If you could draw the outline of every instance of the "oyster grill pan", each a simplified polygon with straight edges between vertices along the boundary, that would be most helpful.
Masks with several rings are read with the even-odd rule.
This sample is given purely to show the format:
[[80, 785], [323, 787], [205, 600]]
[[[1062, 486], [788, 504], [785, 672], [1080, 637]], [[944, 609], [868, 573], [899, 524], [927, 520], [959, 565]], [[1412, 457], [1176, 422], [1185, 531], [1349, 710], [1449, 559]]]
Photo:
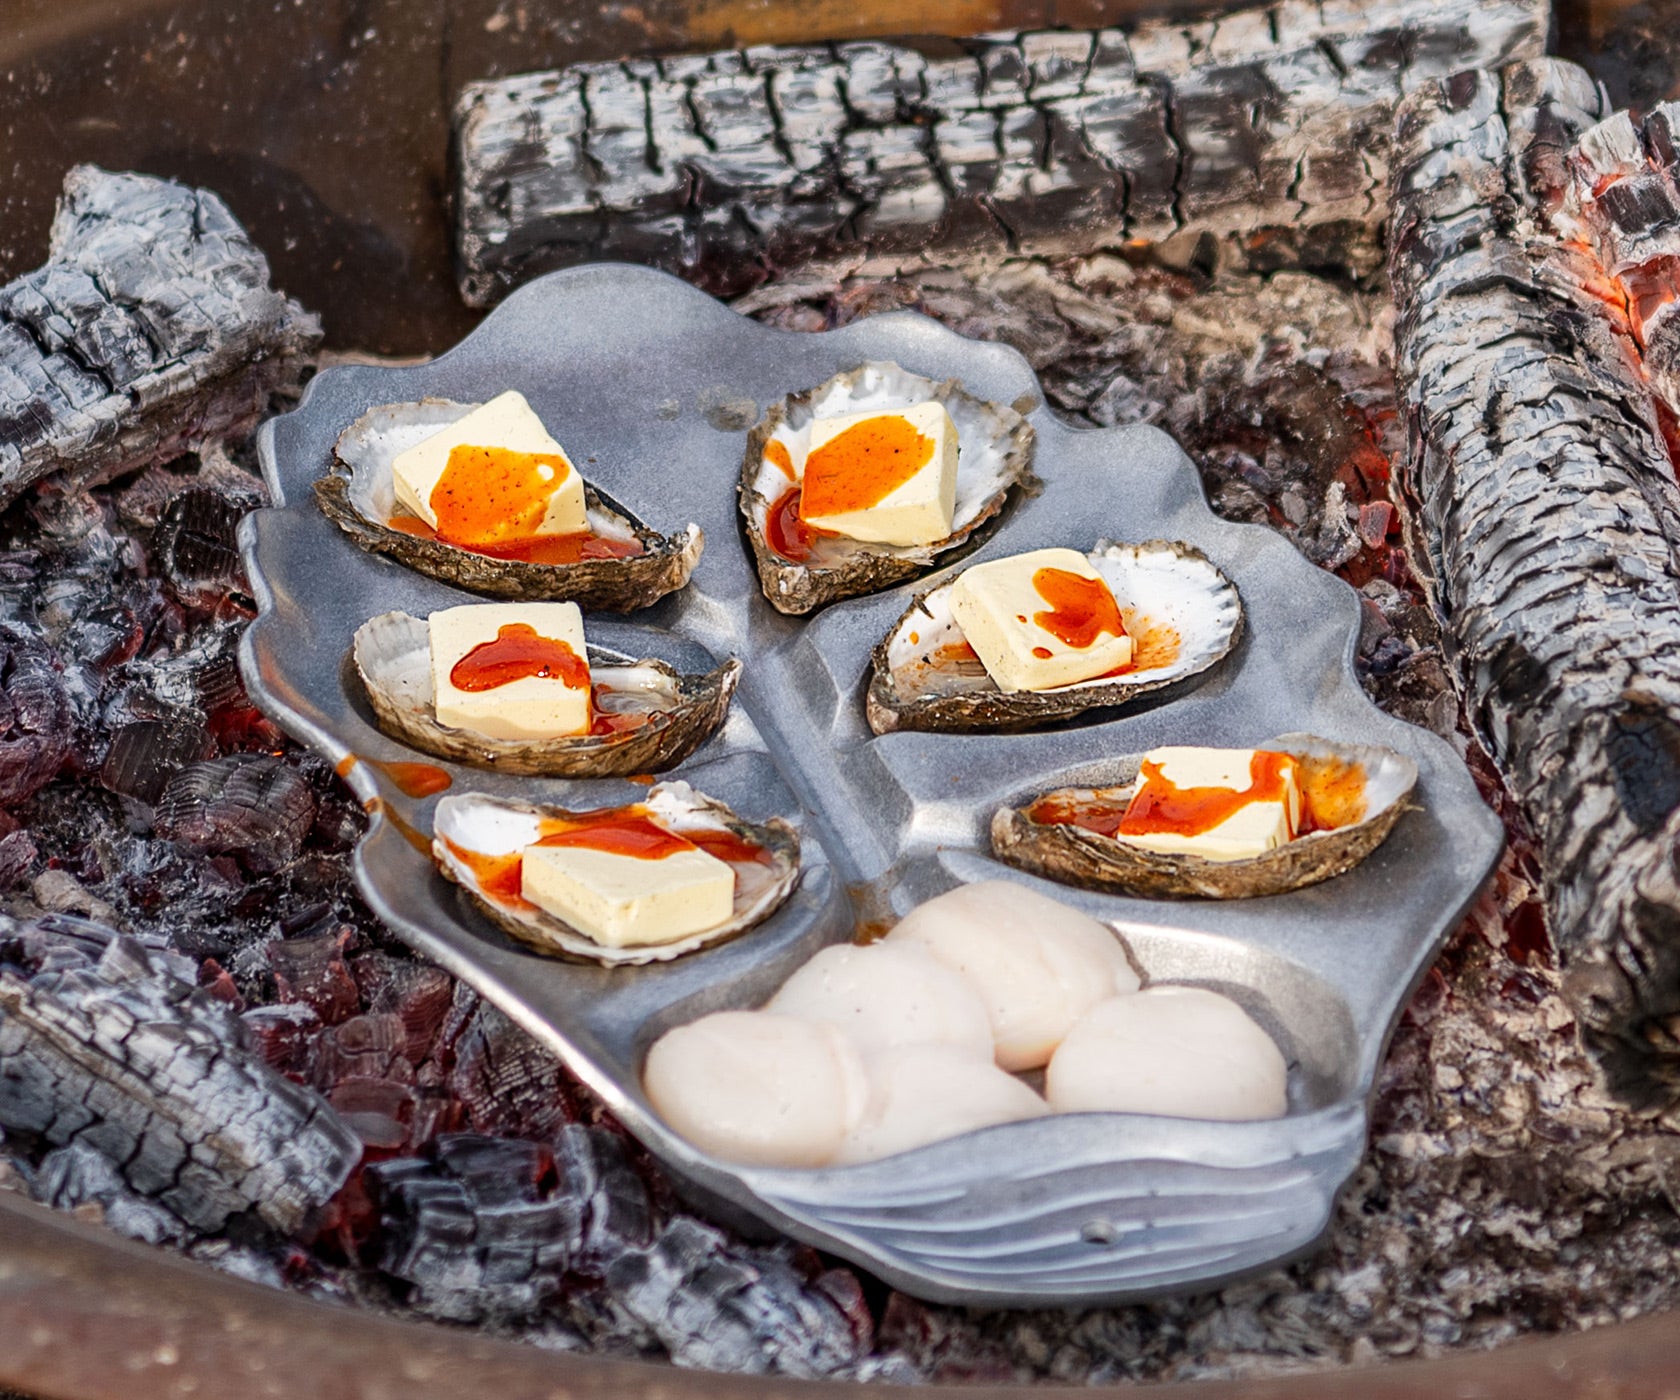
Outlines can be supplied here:
[[[340, 764], [375, 817], [355, 859], [367, 901], [399, 936], [476, 988], [562, 1057], [705, 1209], [742, 1226], [756, 1220], [858, 1263], [900, 1289], [931, 1300], [994, 1305], [1120, 1301], [1227, 1280], [1308, 1250], [1327, 1227], [1332, 1198], [1361, 1157], [1376, 1070], [1399, 1009], [1497, 859], [1502, 834], [1449, 745], [1374, 708], [1352, 673], [1359, 601], [1270, 530], [1215, 518], [1190, 459], [1154, 428], [1069, 429], [1047, 413], [1033, 373], [1013, 349], [964, 340], [922, 316], [895, 312], [815, 336], [762, 327], [664, 273], [600, 264], [543, 277], [513, 295], [455, 350], [424, 366], [331, 368], [312, 381], [299, 408], [264, 426], [259, 452], [275, 505], [244, 520], [240, 540], [261, 612], [242, 641], [241, 664], [252, 696], [286, 731]], [[339, 433], [372, 405], [437, 396], [475, 402], [510, 387], [522, 391], [591, 478], [657, 527], [698, 520], [708, 545], [688, 588], [628, 620], [589, 618], [593, 642], [695, 671], [737, 654], [747, 667], [728, 723], [674, 773], [756, 822], [779, 814], [800, 828], [806, 869], [798, 891], [764, 926], [729, 944], [661, 966], [610, 969], [559, 962], [516, 946], [471, 909], [423, 853], [434, 799], [407, 799], [379, 764], [420, 757], [378, 731], [348, 664], [351, 636], [364, 619], [394, 608], [420, 615], [468, 596], [355, 546], [313, 504]], [[873, 1164], [817, 1172], [735, 1167], [708, 1160], [656, 1119], [638, 1083], [641, 1055], [662, 1030], [712, 1010], [757, 1005], [818, 947], [851, 937], [857, 919], [896, 915], [959, 881], [991, 877], [1028, 882], [1117, 926], [1150, 979], [1206, 984], [1238, 999], [1278, 1040], [1292, 1069], [1288, 1116], [1238, 1125], [1109, 1114], [1065, 1115], [1000, 1126]], [[1016, 503], [968, 562], [1055, 544], [1175, 537], [1201, 548], [1241, 590], [1245, 633], [1233, 656], [1195, 688], [1120, 714], [1021, 735], [870, 734], [862, 707], [871, 650], [921, 589], [953, 570], [801, 619], [778, 616], [764, 600], [738, 527], [734, 488], [746, 433], [769, 403], [868, 359], [889, 359], [1031, 413], [1042, 493]], [[985, 838], [992, 811], [1051, 787], [1100, 783], [1116, 758], [1168, 742], [1249, 745], [1291, 730], [1395, 748], [1420, 766], [1416, 803], [1386, 844], [1349, 875], [1289, 895], [1230, 902], [1156, 902], [1049, 886], [991, 860]], [[629, 802], [645, 789], [621, 780], [519, 779], [444, 764], [454, 788], [577, 806]]]

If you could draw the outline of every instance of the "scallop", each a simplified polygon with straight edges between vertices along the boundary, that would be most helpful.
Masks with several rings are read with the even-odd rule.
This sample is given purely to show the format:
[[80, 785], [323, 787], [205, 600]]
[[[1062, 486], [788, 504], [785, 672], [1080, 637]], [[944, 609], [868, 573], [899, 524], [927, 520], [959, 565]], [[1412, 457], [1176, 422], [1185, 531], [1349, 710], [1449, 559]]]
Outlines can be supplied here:
[[1086, 557], [1112, 590], [1134, 645], [1133, 660], [1121, 673], [1045, 690], [1005, 692], [992, 680], [968, 644], [950, 609], [951, 580], [918, 597], [874, 652], [866, 706], [868, 722], [878, 735], [898, 730], [1020, 730], [1073, 717], [1089, 709], [1121, 705], [1166, 688], [1180, 688], [1208, 674], [1230, 654], [1241, 634], [1242, 609], [1236, 586], [1198, 550], [1188, 544], [1158, 540], [1135, 545], [1101, 541]]
[[742, 820], [725, 804], [695, 791], [685, 782], [669, 782], [653, 786], [638, 807], [666, 830], [691, 837], [733, 836], [754, 849], [735, 857], [713, 844], [707, 848], [731, 865], [736, 875], [733, 912], [724, 923], [669, 944], [609, 948], [518, 896], [518, 855], [542, 836], [546, 820], [576, 815], [572, 811], [473, 794], [447, 796], [439, 802], [434, 815], [433, 857], [443, 875], [457, 883], [492, 922], [513, 936], [547, 953], [616, 966], [666, 961], [739, 935], [768, 918], [788, 898], [798, 881], [800, 862], [798, 837], [780, 818], [757, 824]]
[[870, 1098], [863, 1060], [850, 1039], [830, 1025], [761, 1011], [724, 1011], [668, 1031], [649, 1049], [642, 1078], [650, 1103], [671, 1128], [699, 1148], [723, 1160], [740, 1164], [782, 1167], [814, 1167], [828, 1164], [863, 1118]]
[[588, 657], [595, 710], [614, 724], [601, 733], [532, 740], [500, 739], [442, 724], [436, 718], [427, 621], [400, 611], [374, 616], [355, 632], [352, 656], [369, 701], [383, 729], [397, 739], [433, 755], [517, 775], [604, 777], [660, 772], [678, 764], [694, 752], [723, 722], [741, 673], [740, 662], [732, 658], [708, 673], [680, 673], [662, 661], [638, 659], [591, 644]]
[[871, 1161], [990, 1126], [1045, 1116], [1050, 1110], [1045, 1101], [1027, 1085], [995, 1065], [944, 1045], [923, 1044], [896, 1047], [864, 1058], [870, 1094], [864, 1114], [839, 1145], [835, 1160], [838, 1165]]
[[983, 881], [956, 888], [917, 907], [893, 928], [882, 946], [919, 946], [975, 986], [987, 1008], [997, 1063], [1007, 1071], [1041, 1068], [1078, 1018], [1100, 1001], [1138, 989], [1139, 980], [1115, 931], [1090, 916], [1024, 886], [1006, 881]]
[[789, 978], [765, 1007], [769, 1011], [832, 1024], [849, 1035], [864, 1053], [910, 1044], [939, 1044], [989, 1063], [994, 1056], [990, 1020], [977, 987], [919, 946], [879, 944], [869, 946], [839, 945], [823, 949]]
[[992, 850], [999, 858], [1022, 869], [1075, 886], [1154, 897], [1237, 898], [1279, 894], [1324, 881], [1354, 868], [1385, 840], [1405, 810], [1419, 773], [1413, 760], [1385, 748], [1332, 741], [1303, 734], [1287, 734], [1258, 746], [1294, 756], [1304, 804], [1316, 828], [1256, 857], [1220, 862], [1193, 854], [1153, 852], [1069, 822], [1041, 822], [1028, 814], [1040, 802], [1093, 811], [1124, 809], [1141, 763], [1137, 756], [1121, 762], [1113, 786], [1056, 789], [1019, 808], [1003, 808], [994, 814], [991, 829]]
[[[943, 556], [966, 544], [1003, 510], [1010, 491], [1032, 485], [1031, 461], [1034, 435], [1030, 424], [1015, 409], [974, 397], [955, 380], [938, 381], [912, 373], [889, 361], [869, 362], [773, 406], [749, 434], [739, 487], [740, 509], [765, 596], [781, 613], [803, 614], [836, 600], [881, 591], [927, 572]], [[776, 547], [774, 515], [800, 484], [813, 419], [869, 411], [890, 412], [928, 401], [943, 402], [957, 429], [959, 452], [952, 534], [930, 545], [904, 546], [869, 543], [836, 536], [819, 537], [799, 559]]]
[[686, 584], [703, 549], [702, 531], [693, 523], [674, 536], [658, 534], [597, 488], [585, 484], [586, 509], [591, 532], [607, 542], [639, 546], [640, 553], [557, 564], [499, 558], [393, 528], [390, 522], [398, 517], [392, 470], [394, 458], [480, 406], [438, 399], [373, 407], [346, 430], [338, 440], [333, 470], [314, 484], [321, 510], [364, 549], [389, 555], [419, 572], [486, 596], [573, 601], [588, 609], [623, 612], [645, 607]]
[[1246, 1121], [1280, 1117], [1287, 1111], [1287, 1065], [1275, 1042], [1236, 1002], [1210, 990], [1185, 986], [1159, 986], [1099, 1003], [1075, 1024], [1051, 1060], [1046, 1075], [1046, 1096], [1056, 1112], [1122, 1112], [1229, 1121]]

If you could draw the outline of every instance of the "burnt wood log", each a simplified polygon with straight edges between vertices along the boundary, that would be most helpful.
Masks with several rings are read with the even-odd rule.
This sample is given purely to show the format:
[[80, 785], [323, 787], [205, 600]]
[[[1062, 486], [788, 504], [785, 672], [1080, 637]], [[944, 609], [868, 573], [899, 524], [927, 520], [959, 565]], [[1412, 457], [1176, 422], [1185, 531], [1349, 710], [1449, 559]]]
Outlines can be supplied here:
[[1398, 122], [1390, 273], [1397, 304], [1397, 367], [1409, 434], [1407, 480], [1448, 654], [1463, 681], [1471, 714], [1534, 827], [1542, 849], [1551, 926], [1565, 970], [1565, 992], [1612, 1088], [1641, 1105], [1680, 1099], [1680, 492], [1628, 321], [1589, 248], [1556, 236], [1547, 222], [1568, 197], [1567, 148], [1605, 112], [1604, 96], [1579, 68], [1548, 60], [1426, 85], [1403, 105]]
[[935, 248], [1062, 253], [1197, 232], [1247, 236], [1259, 264], [1355, 265], [1371, 254], [1382, 219], [1393, 110], [1402, 93], [1428, 77], [1542, 54], [1550, 21], [1549, 0], [1388, 0], [1357, 7], [1309, 0], [1196, 25], [1148, 23], [1132, 31], [1048, 32], [965, 42], [953, 57], [880, 43], [747, 50], [668, 59], [586, 64], [468, 86], [455, 112], [458, 275], [465, 300], [486, 307], [532, 275], [600, 257], [667, 267], [723, 295], [744, 291], [778, 268], [816, 256], [858, 253], [909, 255]]
[[80, 165], [70, 171], [52, 228], [48, 263], [0, 290], [0, 507], [55, 470], [93, 475], [169, 459], [202, 442], [242, 434], [266, 415], [274, 392], [297, 387], [302, 359], [316, 348], [322, 334], [315, 318], [269, 286], [269, 265], [218, 197], [167, 181]]
[[1607, 273], [1619, 283], [1650, 381], [1671, 412], [1680, 413], [1680, 103], [1663, 103], [1637, 123], [1627, 112], [1618, 112], [1586, 132], [1570, 152], [1568, 162], [1572, 181], [1557, 223], [1564, 234], [1585, 229]]
[[161, 1206], [195, 1232], [219, 1231], [231, 1218], [250, 1213], [281, 1234], [292, 1234], [343, 1185], [362, 1153], [359, 1141], [320, 1096], [272, 1069], [249, 1049], [245, 1030], [231, 1010], [193, 987], [191, 961], [71, 919], [29, 927], [6, 919], [0, 926], [0, 1128], [34, 1134], [55, 1147], [75, 1144], [96, 1150], [114, 1164], [129, 1189]]

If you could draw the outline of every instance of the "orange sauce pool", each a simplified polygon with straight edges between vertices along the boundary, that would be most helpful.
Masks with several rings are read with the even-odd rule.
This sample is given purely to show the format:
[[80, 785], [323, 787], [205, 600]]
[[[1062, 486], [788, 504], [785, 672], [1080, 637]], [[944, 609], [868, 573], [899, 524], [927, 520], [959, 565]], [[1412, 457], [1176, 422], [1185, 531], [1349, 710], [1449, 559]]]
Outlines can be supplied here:
[[1364, 820], [1367, 809], [1367, 776], [1363, 765], [1349, 762], [1332, 756], [1303, 756], [1297, 757], [1297, 782], [1301, 790], [1302, 816], [1301, 834], [1338, 829]]
[[482, 548], [535, 537], [555, 495], [569, 479], [573, 470], [564, 457], [553, 453], [529, 453], [499, 446], [455, 445], [431, 492], [429, 503], [436, 518], [437, 536], [447, 542], [471, 548]]
[[[700, 849], [729, 864], [767, 863], [773, 858], [765, 848], [725, 830], [699, 830], [683, 835], [668, 831], [651, 818], [643, 804], [633, 804], [625, 807], [598, 809], [542, 819], [534, 845], [593, 849], [637, 859], [659, 860], [686, 850]], [[445, 845], [458, 860], [472, 871], [481, 891], [495, 901], [516, 907], [530, 907], [521, 895], [523, 851], [492, 855], [471, 851], [444, 837]]]
[[1118, 605], [1108, 585], [1101, 579], [1090, 579], [1067, 570], [1045, 567], [1034, 572], [1033, 587], [1050, 608], [1033, 614], [1033, 622], [1069, 647], [1082, 650], [1089, 647], [1103, 634], [1123, 637], [1127, 635]]
[[342, 778], [346, 778], [358, 763], [365, 762], [384, 774], [404, 795], [414, 799], [421, 799], [444, 791], [452, 786], [452, 778], [447, 771], [435, 765], [421, 762], [365, 760], [356, 755], [348, 755], [336, 765], [335, 772]]
[[833, 538], [836, 533], [806, 524], [801, 511], [802, 490], [795, 484], [767, 508], [765, 538], [773, 551], [794, 562], [803, 562], [808, 559], [815, 543], [822, 538]]
[[382, 815], [415, 850], [430, 858], [432, 853], [432, 843], [430, 838], [409, 823], [380, 798], [374, 797], [363, 802], [364, 809], [370, 816]]
[[763, 458], [771, 463], [791, 481], [797, 480], [789, 452], [785, 444], [776, 438], [767, 442], [763, 451]]
[[501, 625], [496, 638], [476, 645], [451, 667], [450, 682], [459, 689], [471, 693], [482, 693], [528, 678], [555, 679], [574, 690], [589, 686], [590, 673], [587, 663], [566, 641], [541, 636], [534, 627], [521, 622]]
[[398, 532], [418, 538], [438, 541], [503, 561], [556, 565], [566, 565], [600, 559], [637, 557], [645, 553], [645, 548], [638, 539], [616, 540], [588, 532], [507, 540], [495, 545], [464, 545], [444, 538], [417, 516], [395, 515], [386, 521], [388, 527]]
[[801, 518], [832, 516], [871, 508], [915, 476], [931, 459], [936, 442], [900, 415], [884, 414], [855, 424], [806, 455]]

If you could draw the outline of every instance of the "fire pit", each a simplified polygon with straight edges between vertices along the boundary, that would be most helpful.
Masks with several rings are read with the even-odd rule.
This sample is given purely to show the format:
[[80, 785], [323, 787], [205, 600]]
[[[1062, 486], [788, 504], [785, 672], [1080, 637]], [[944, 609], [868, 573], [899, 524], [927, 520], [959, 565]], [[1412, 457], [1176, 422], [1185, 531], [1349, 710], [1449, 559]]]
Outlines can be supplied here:
[[[238, 518], [261, 498], [242, 431], [255, 410], [223, 391], [214, 337], [151, 340], [158, 375], [76, 387], [70, 371], [113, 374], [116, 324], [90, 347], [31, 319], [14, 292], [11, 317], [40, 326], [16, 353], [68, 366], [53, 382], [96, 407], [98, 391], [128, 393], [189, 434], [146, 428], [106, 482], [74, 480], [98, 432], [66, 437], [38, 460], [69, 474], [20, 497], [7, 517], [5, 687], [13, 712], [0, 862], [19, 918], [1, 933], [0, 1031], [25, 1024], [59, 1059], [25, 1048], [22, 1097], [52, 1111], [9, 1121], [1, 1195], [26, 1337], [7, 1380], [93, 1395], [145, 1344], [157, 1376], [209, 1375], [218, 1362], [164, 1301], [272, 1311], [246, 1355], [274, 1358], [273, 1386], [315, 1390], [396, 1346], [416, 1365], [444, 1342], [364, 1313], [330, 1315], [367, 1352], [297, 1348], [316, 1305], [226, 1285], [202, 1265], [251, 1280], [454, 1322], [486, 1323], [551, 1348], [671, 1357], [688, 1366], [858, 1380], [1242, 1377], [1481, 1345], [1671, 1307], [1673, 1137], [1624, 1105], [1630, 1084], [1664, 1083], [1661, 1042], [1643, 1028], [1618, 1073], [1623, 1101], [1599, 1089], [1577, 1022], [1601, 1056], [1630, 1021], [1591, 986], [1560, 985], [1550, 939], [1574, 953], [1606, 942], [1542, 908], [1558, 838], [1543, 826], [1537, 843], [1461, 715], [1448, 674], [1472, 655], [1451, 627], [1443, 643], [1416, 566], [1441, 590], [1430, 514], [1389, 486], [1406, 453], [1388, 349], [1393, 312], [1371, 254], [1372, 221], [1309, 216], [1286, 238], [1222, 198], [1221, 171], [1265, 168], [1266, 150], [1233, 142], [1220, 103], [1242, 24], [1149, 71], [1166, 74], [1163, 131], [1208, 154], [1170, 180], [1153, 219], [1103, 224], [1051, 140], [1024, 152], [1067, 201], [1059, 222], [1032, 229], [998, 194], [1012, 155], [1003, 147], [939, 183], [949, 218], [924, 221], [913, 168], [883, 165], [894, 124], [864, 115], [873, 137], [864, 193], [904, 215], [803, 239], [773, 219], [751, 177], [701, 190], [694, 243], [659, 244], [658, 190], [622, 200], [592, 227], [589, 252], [675, 260], [682, 271], [737, 295], [737, 309], [789, 330], [844, 325], [875, 310], [907, 307], [1020, 348], [1058, 409], [1098, 424], [1167, 425], [1195, 457], [1216, 509], [1281, 531], [1361, 591], [1360, 679], [1385, 708], [1458, 743], [1513, 845], [1489, 893], [1412, 1002], [1375, 1097], [1374, 1149], [1342, 1202], [1322, 1255], [1216, 1294], [1070, 1317], [979, 1317], [923, 1306], [829, 1260], [723, 1234], [667, 1194], [667, 1182], [600, 1115], [589, 1095], [518, 1029], [434, 967], [410, 958], [355, 898], [358, 805], [325, 766], [290, 748], [240, 692], [232, 645], [255, 607], [235, 553]], [[211, 327], [237, 327], [274, 375], [259, 391], [266, 409], [291, 383], [313, 335], [304, 307], [319, 306], [332, 348], [389, 352], [442, 349], [470, 322], [452, 300], [439, 216], [395, 217], [414, 198], [408, 174], [374, 173], [360, 224], [284, 188], [260, 160], [101, 123], [104, 98], [87, 93], [81, 144], [63, 153], [175, 176], [230, 196], [230, 213], [199, 194], [187, 228], [266, 300], [210, 310]], [[460, 12], [450, 94], [469, 81], [593, 54], [514, 8]], [[52, 267], [86, 270], [85, 242], [105, 220], [170, 220], [169, 190], [72, 182]], [[528, 275], [566, 246], [569, 226], [548, 216], [499, 231], [537, 251], [516, 268], [480, 256], [485, 214], [462, 203], [461, 270], [469, 290]], [[887, 49], [889, 64], [976, 65], [987, 83], [1055, 82], [1077, 40], [1020, 42], [1027, 79], [1011, 79], [995, 48]], [[1437, 211], [1408, 206], [1448, 118], [1426, 114], [1381, 156], [1401, 191], [1391, 258]], [[577, 1353], [562, 1361], [473, 1341], [486, 1378], [554, 1367], [624, 1390], [671, 1377]], [[608, 48], [717, 50], [786, 33], [656, 17]], [[1508, 1379], [1545, 1394], [1516, 1352], [1377, 1374], [1367, 1388]], [[1599, 1376], [1609, 1340], [1657, 1360], [1662, 1319], [1546, 1344]], [[395, 17], [335, 36], [352, 68], [433, 43]], [[134, 1091], [115, 1106], [70, 1074], [78, 1046], [117, 1042]], [[64, 1345], [82, 1324], [114, 1328], [123, 1298], [153, 1303], [144, 1344], [133, 1332], [106, 1348]], [[24, 1195], [189, 1252], [193, 1267], [71, 1226]], [[1614, 33], [1633, 37], [1616, 100], [1660, 96], [1637, 59], [1657, 42], [1634, 11]], [[415, 285], [395, 287], [381, 219], [433, 254]], [[1421, 302], [1399, 260], [1402, 376], [1416, 376]], [[70, 160], [21, 183], [19, 228], [37, 227]], [[73, 1286], [83, 1260], [120, 1257], [122, 1274], [97, 1301]], [[1473, 683], [1471, 721], [1507, 765], [1521, 761]], [[911, 117], [914, 132], [950, 126], [971, 109], [958, 89]], [[241, 270], [241, 224], [299, 305]], [[1310, 211], [1311, 122], [1286, 123], [1306, 144], [1284, 193]], [[186, 52], [214, 26], [183, 39], [132, 21], [149, 60]], [[1537, 86], [1506, 77], [1502, 120], [1547, 111]], [[1479, 132], [1475, 92], [1447, 85], [1435, 100]], [[1542, 126], [1564, 154], [1612, 105], [1595, 98], [1577, 130]], [[1340, 91], [1365, 69], [1313, 36]], [[1360, 97], [1386, 118], [1424, 74]], [[1487, 34], [1484, 67], [1537, 56]], [[1366, 197], [1325, 165], [1325, 205]], [[433, 90], [433, 148], [404, 170], [438, 167], [445, 138]], [[216, 285], [209, 265], [135, 275]], [[1287, 24], [1240, 41], [1265, 54], [1286, 48]], [[1657, 304], [1622, 335], [1656, 344]], [[1101, 95], [1143, 103], [1162, 96], [1155, 81]], [[13, 254], [10, 276], [42, 263], [41, 243]], [[31, 1240], [75, 1239], [48, 1265]], [[616, 130], [578, 78], [602, 127], [592, 151]], [[495, 162], [460, 135], [457, 160]], [[1588, 180], [1590, 193], [1626, 178], [1625, 166]], [[76, 71], [74, 44], [56, 52], [63, 73]]]

